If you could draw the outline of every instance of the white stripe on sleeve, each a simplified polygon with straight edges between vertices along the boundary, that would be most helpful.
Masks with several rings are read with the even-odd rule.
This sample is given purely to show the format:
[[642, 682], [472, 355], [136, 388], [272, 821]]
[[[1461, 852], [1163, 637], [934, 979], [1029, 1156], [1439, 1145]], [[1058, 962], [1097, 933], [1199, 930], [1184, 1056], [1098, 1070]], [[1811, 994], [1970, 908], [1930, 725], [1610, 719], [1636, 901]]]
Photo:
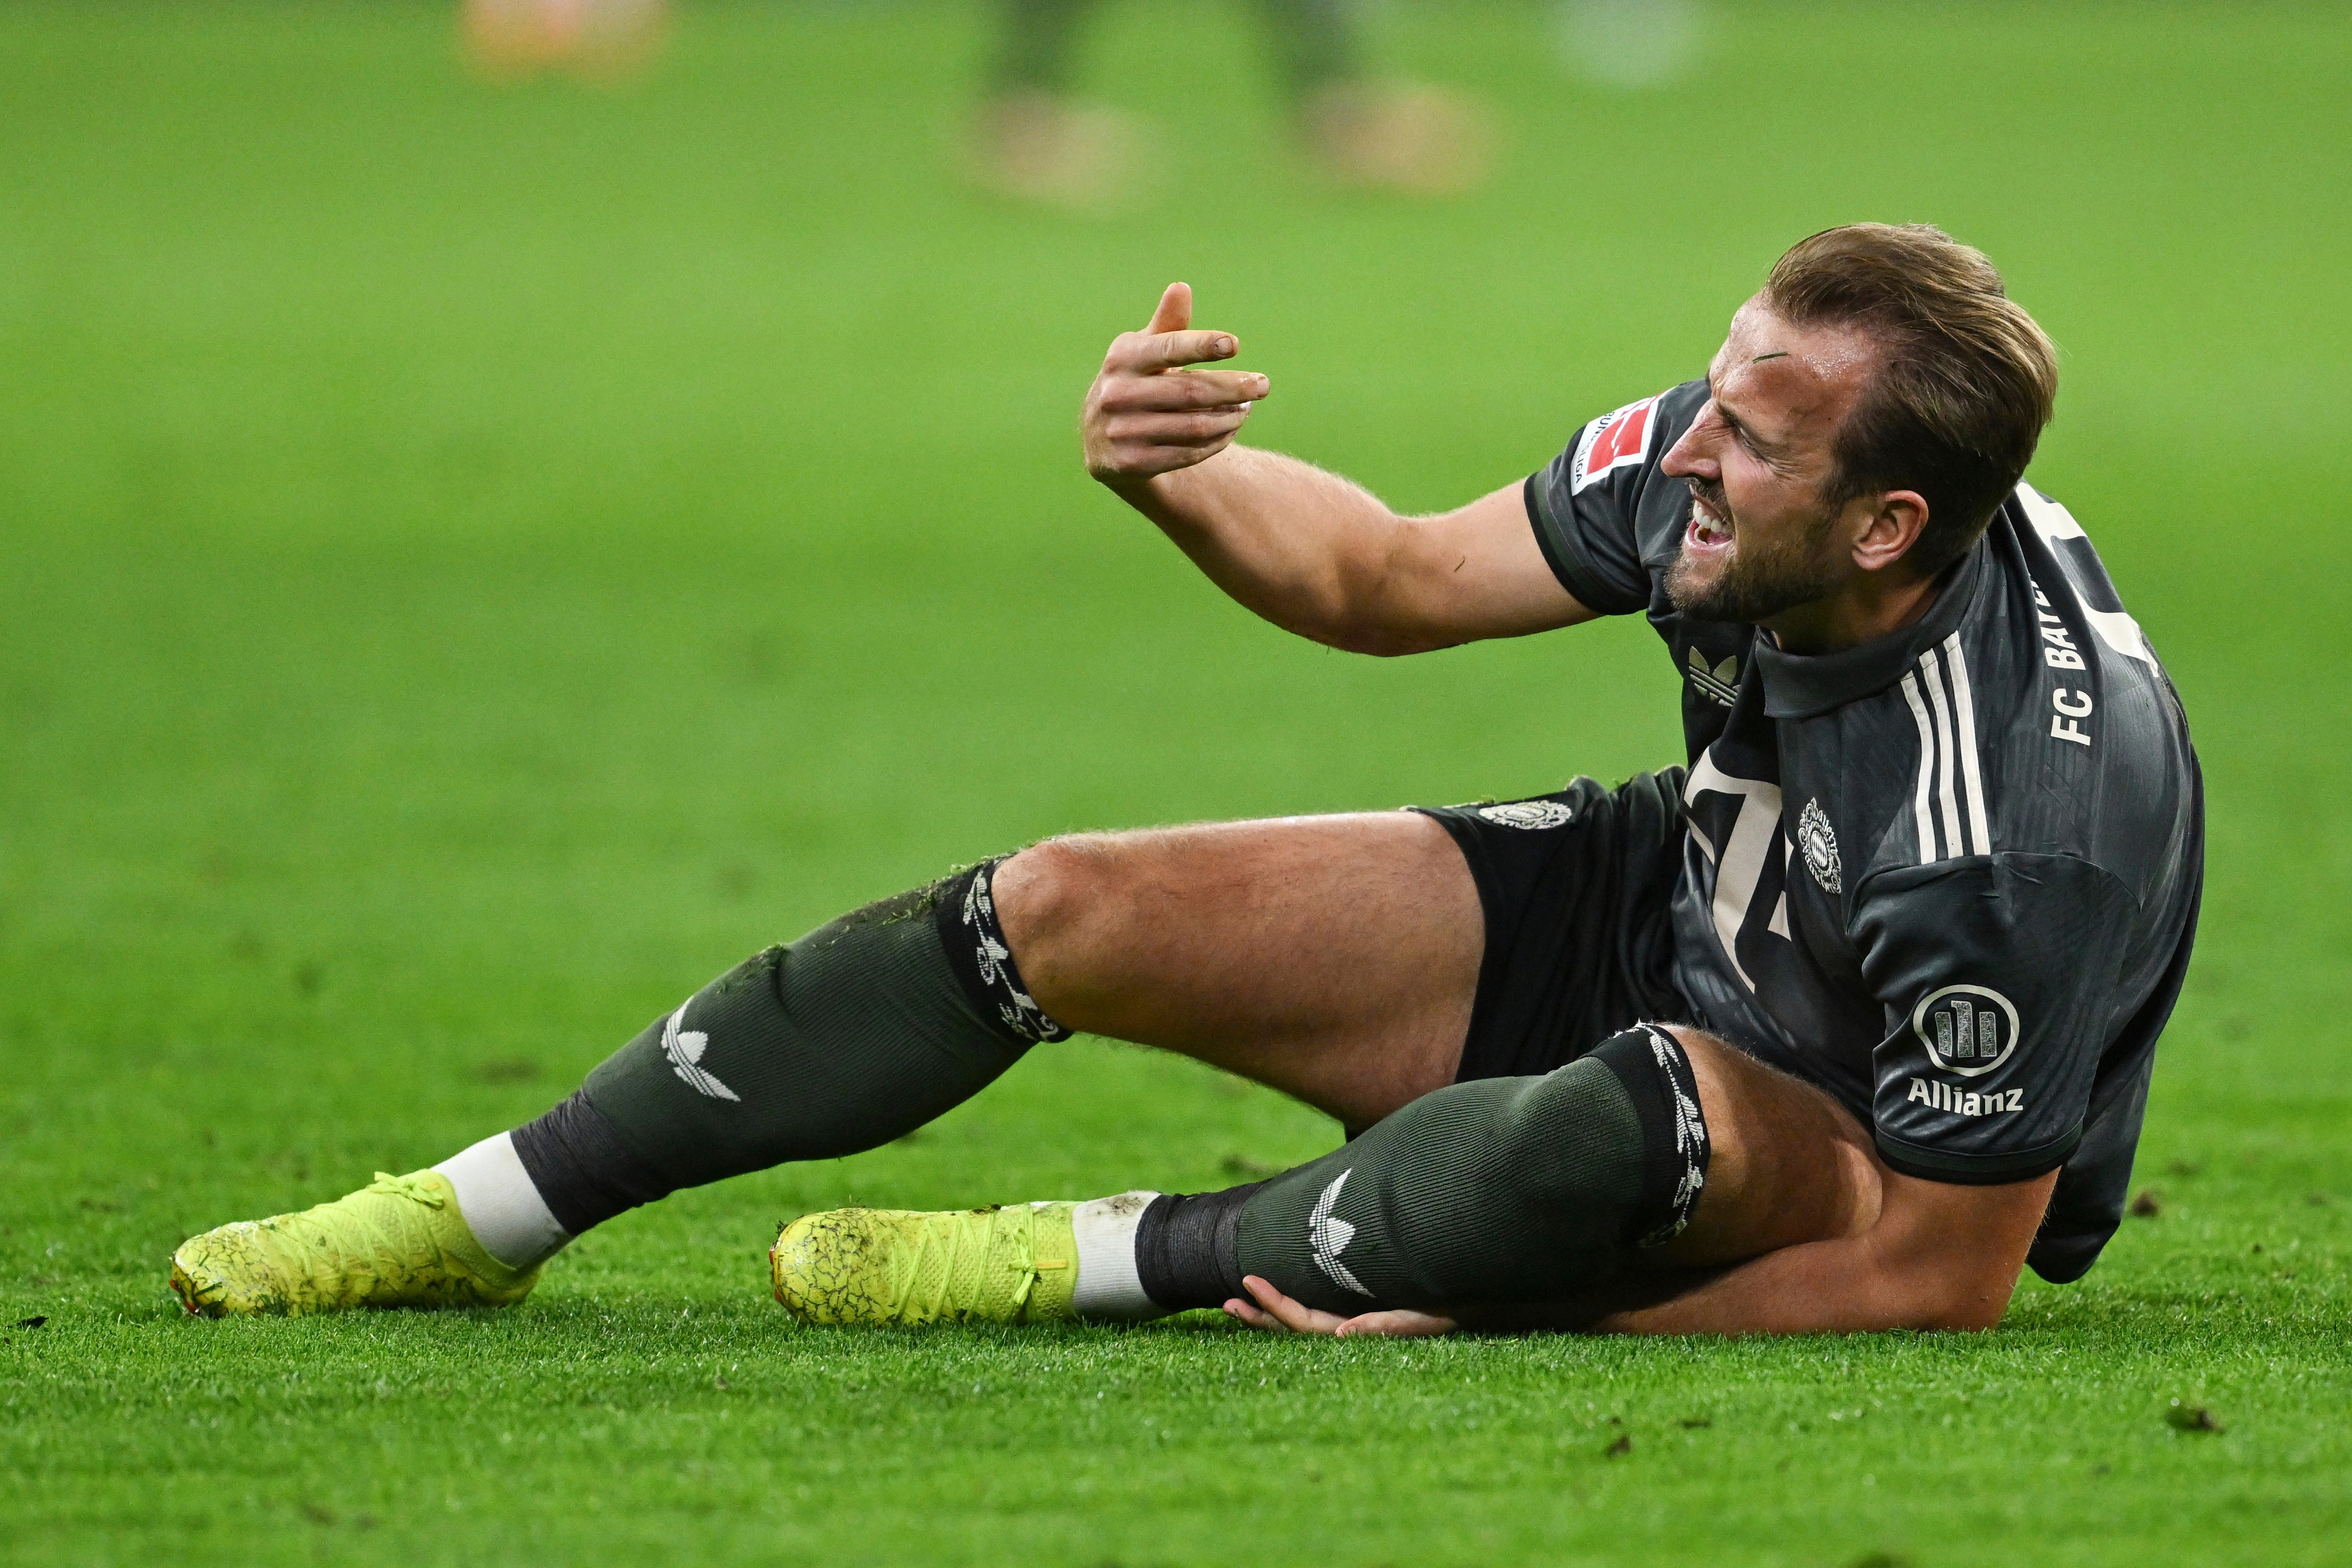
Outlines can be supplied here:
[[1927, 713], [1922, 700], [1916, 674], [1906, 674], [1900, 685], [1916, 723], [1921, 748], [1915, 795], [1915, 808], [1920, 864], [1927, 865], [1937, 858], [1936, 836], [1928, 803], [1931, 773], [1936, 748]]
[[1958, 635], [1956, 631], [1944, 642], [1953, 689], [1963, 774], [1968, 798], [1969, 821], [1973, 838], [1973, 853], [1988, 856], [1993, 851], [1980, 773], [1979, 756], [1970, 684]]
[[1919, 662], [1927, 677], [1926, 685], [1934, 715], [1939, 745], [1937, 776], [1937, 798], [1948, 848], [1953, 857], [1968, 853], [1960, 826], [1953, 784], [1953, 738], [1950, 717], [1937, 655], [1932, 648], [1920, 656]]

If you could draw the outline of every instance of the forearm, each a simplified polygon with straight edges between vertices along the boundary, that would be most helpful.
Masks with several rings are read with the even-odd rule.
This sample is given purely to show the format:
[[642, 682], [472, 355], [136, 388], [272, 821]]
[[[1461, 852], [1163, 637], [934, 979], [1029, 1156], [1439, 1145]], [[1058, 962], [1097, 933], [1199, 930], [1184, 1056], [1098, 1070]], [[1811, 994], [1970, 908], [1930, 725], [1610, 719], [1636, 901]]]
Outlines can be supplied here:
[[1723, 1334], [1884, 1331], [1889, 1330], [1981, 1330], [1998, 1325], [2014, 1287], [2013, 1273], [2005, 1283], [1979, 1272], [1907, 1266], [1888, 1257], [1871, 1235], [1785, 1247], [1691, 1282], [1658, 1299], [1627, 1304], [1609, 1303], [1585, 1325], [1593, 1332], [1639, 1334]]
[[2056, 1171], [2021, 1183], [1982, 1186], [1950, 1184], [1909, 1177], [1881, 1168], [1882, 1197], [1876, 1219], [1853, 1234], [1780, 1247], [1712, 1273], [1674, 1276], [1647, 1298], [1606, 1303], [1587, 1325], [1596, 1331], [1634, 1333], [1781, 1333], [1990, 1329], [2001, 1320], [2057, 1180]]
[[1454, 1314], [1463, 1328], [1487, 1332], [1560, 1331], [1655, 1335], [1736, 1335], [1990, 1328], [1999, 1321], [2011, 1292], [2011, 1286], [1966, 1288], [1891, 1268], [1865, 1237], [1790, 1247], [1720, 1269], [1670, 1268], [1628, 1274], [1588, 1294], [1556, 1302], [1468, 1307]]
[[1362, 487], [1299, 459], [1235, 445], [1192, 467], [1113, 485], [1114, 490], [1159, 526], [1213, 583], [1245, 607], [1284, 629], [1331, 646], [1364, 652], [1404, 652], [1436, 644], [1415, 642], [1380, 613], [1383, 576], [1406, 544], [1410, 524]]
[[1408, 654], [1486, 637], [1526, 635], [1588, 620], [1591, 615], [1559, 584], [1535, 538], [1516, 484], [1441, 516], [1404, 519], [1360, 486], [1297, 459], [1231, 443], [1271, 383], [1259, 374], [1197, 368], [1234, 357], [1238, 344], [1229, 334], [1189, 329], [1191, 290], [1179, 283], [1168, 289], [1145, 331], [1116, 338], [1084, 405], [1081, 435], [1088, 472], [1157, 523], [1215, 584], [1247, 608], [1285, 629], [1333, 647], [1373, 654]]

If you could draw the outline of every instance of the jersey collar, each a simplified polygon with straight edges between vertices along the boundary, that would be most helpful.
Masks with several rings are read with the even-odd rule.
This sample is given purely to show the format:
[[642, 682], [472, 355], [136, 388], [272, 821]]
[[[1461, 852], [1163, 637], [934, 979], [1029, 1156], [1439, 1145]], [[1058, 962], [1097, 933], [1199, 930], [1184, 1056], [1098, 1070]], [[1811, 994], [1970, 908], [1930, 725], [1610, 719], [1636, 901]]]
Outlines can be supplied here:
[[1758, 637], [1753, 658], [1764, 684], [1765, 715], [1775, 720], [1813, 717], [1884, 690], [1908, 672], [1920, 652], [1947, 639], [1964, 620], [1986, 576], [1987, 546], [1982, 538], [1961, 561], [1928, 611], [1916, 622], [1885, 637], [1825, 655], [1808, 656], [1785, 653], [1771, 643], [1769, 634]]

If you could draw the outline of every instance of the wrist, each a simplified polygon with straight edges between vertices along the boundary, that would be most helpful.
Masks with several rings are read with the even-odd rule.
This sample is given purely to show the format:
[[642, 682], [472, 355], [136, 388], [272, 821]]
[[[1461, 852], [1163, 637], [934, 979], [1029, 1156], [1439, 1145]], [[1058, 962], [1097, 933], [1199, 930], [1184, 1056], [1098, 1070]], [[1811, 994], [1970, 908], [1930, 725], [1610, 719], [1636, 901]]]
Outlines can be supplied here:
[[1112, 472], [1094, 476], [1101, 485], [1134, 510], [1156, 522], [1164, 523], [1175, 514], [1167, 473], [1139, 474]]
[[1160, 476], [1125, 473], [1115, 470], [1093, 470], [1090, 475], [1100, 484], [1123, 499], [1132, 501], [1138, 498], [1151, 493], [1153, 480]]

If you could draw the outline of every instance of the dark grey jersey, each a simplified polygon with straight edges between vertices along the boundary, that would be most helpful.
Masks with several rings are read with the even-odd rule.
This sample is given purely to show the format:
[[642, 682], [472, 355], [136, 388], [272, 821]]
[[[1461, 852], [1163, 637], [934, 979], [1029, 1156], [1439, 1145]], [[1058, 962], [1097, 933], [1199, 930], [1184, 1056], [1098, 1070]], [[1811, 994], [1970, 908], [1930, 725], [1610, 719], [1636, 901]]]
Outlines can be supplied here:
[[1546, 559], [1576, 598], [1601, 613], [1647, 612], [1683, 676], [1688, 824], [1675, 910], [1675, 981], [1696, 1022], [1836, 1095], [1871, 1129], [1887, 1164], [1918, 1177], [1960, 1184], [2011, 1183], [2063, 1168], [2031, 1263], [2045, 1278], [2072, 1280], [2086, 1271], [2120, 1219], [2157, 1038], [2179, 992], [2192, 942], [2202, 876], [2202, 790], [2179, 698], [2082, 530], [2063, 506], [2021, 483], [1919, 622], [1888, 637], [1822, 657], [1790, 656], [1750, 626], [1686, 621], [1663, 591], [1691, 513], [1689, 489], [1657, 465], [1707, 400], [1706, 383], [1695, 381], [1595, 421], [1526, 490]]

